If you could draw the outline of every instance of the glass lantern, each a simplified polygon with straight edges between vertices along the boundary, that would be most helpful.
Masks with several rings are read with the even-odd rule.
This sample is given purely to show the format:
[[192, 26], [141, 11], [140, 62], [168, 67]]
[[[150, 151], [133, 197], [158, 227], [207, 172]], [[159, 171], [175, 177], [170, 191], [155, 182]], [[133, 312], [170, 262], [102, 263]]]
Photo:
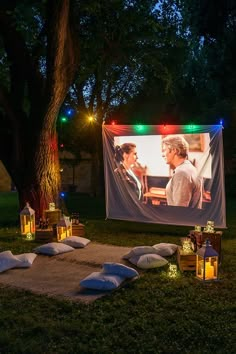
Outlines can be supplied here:
[[214, 230], [214, 221], [207, 221], [207, 224], [205, 228], [204, 227], [204, 232], [212, 233], [216, 232]]
[[35, 238], [35, 211], [30, 207], [29, 203], [26, 203], [26, 205], [22, 211], [20, 213], [20, 219], [21, 233], [23, 237], [27, 240], [34, 240]]
[[169, 266], [168, 273], [168, 277], [172, 278], [176, 278], [177, 276], [177, 265], [173, 264], [170, 263]]
[[72, 225], [70, 219], [69, 221], [69, 217], [65, 217], [65, 216], [61, 218], [57, 225], [57, 240], [60, 241], [61, 241], [66, 238], [72, 236]]
[[49, 211], [55, 211], [55, 203], [54, 202], [50, 202], [49, 205]]
[[197, 250], [196, 255], [196, 276], [199, 280], [206, 281], [213, 281], [218, 280], [218, 260], [219, 256], [217, 252], [213, 249], [211, 244], [209, 240], [207, 238], [202, 247]]
[[188, 237], [184, 238], [181, 238], [182, 249], [184, 252], [185, 253], [192, 253], [192, 243], [190, 238]]
[[201, 226], [199, 225], [195, 225], [194, 231], [197, 232], [201, 232]]

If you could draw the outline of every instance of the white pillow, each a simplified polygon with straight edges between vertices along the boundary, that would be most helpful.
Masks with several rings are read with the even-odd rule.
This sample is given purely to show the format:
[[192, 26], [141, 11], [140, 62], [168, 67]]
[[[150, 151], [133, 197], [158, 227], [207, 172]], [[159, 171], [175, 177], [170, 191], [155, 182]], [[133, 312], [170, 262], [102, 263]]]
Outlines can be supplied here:
[[37, 256], [37, 254], [33, 253], [23, 253], [25, 254], [15, 255], [15, 256], [20, 262], [21, 263], [17, 265], [17, 268], [27, 268], [31, 267], [34, 261]]
[[103, 273], [106, 273], [115, 274], [125, 278], [131, 278], [139, 276], [139, 273], [134, 269], [125, 265], [119, 263], [115, 263], [107, 262], [103, 264]]
[[20, 263], [20, 261], [13, 255], [11, 251], [5, 251], [0, 253], [0, 272], [3, 272], [9, 269], [11, 269], [17, 267]]
[[157, 252], [157, 253], [163, 257], [170, 256], [174, 254], [177, 251], [178, 245], [169, 243], [160, 243], [153, 245], [153, 246]]
[[87, 244], [91, 242], [89, 239], [77, 236], [71, 236], [62, 240], [62, 244], [63, 243], [72, 247], [77, 248], [84, 248]]
[[134, 256], [129, 259], [130, 262], [135, 265], [139, 268], [144, 269], [148, 269], [160, 267], [164, 266], [169, 263], [168, 262], [167, 260], [159, 255], [155, 254], [143, 254], [145, 255], [138, 256]]
[[123, 256], [123, 259], [129, 259], [130, 257], [143, 255], [144, 254], [156, 253], [156, 250], [151, 246], [139, 246], [135, 247], [127, 254]]
[[68, 245], [61, 243], [56, 242], [52, 242], [50, 243], [49, 243], [36, 247], [33, 251], [38, 254], [51, 255], [55, 255], [72, 251], [74, 250], [74, 248]]
[[80, 281], [80, 285], [83, 287], [90, 289], [99, 290], [112, 290], [117, 288], [125, 279], [125, 278], [118, 275], [112, 274], [106, 274], [102, 272], [93, 272], [85, 278], [84, 279]]

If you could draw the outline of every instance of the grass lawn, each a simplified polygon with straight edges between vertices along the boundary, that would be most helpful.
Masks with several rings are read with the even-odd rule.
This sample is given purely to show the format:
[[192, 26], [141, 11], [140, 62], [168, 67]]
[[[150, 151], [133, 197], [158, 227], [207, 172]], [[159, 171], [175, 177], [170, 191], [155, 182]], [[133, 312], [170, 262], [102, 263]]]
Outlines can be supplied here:
[[[236, 219], [236, 198], [227, 200], [227, 229], [223, 231], [222, 247], [223, 253], [219, 282], [205, 284], [197, 280], [192, 272], [179, 273], [176, 279], [169, 279], [165, 269], [146, 270], [141, 278], [114, 292], [110, 295], [102, 298], [89, 305], [57, 300], [10, 288], [0, 287], [0, 353], [76, 353], [85, 354], [94, 353], [103, 354], [174, 353], [202, 354], [207, 353], [236, 353]], [[86, 236], [93, 241], [125, 246], [151, 245], [160, 242], [180, 243], [180, 237], [188, 235], [189, 227], [145, 224], [110, 220], [105, 220], [105, 208], [103, 200], [75, 194], [71, 194], [65, 200], [64, 208], [70, 212], [78, 210], [82, 222], [86, 225]], [[10, 249], [14, 253], [30, 252], [37, 243], [24, 241], [20, 238], [18, 216], [19, 211], [16, 193], [0, 193], [0, 252]], [[176, 255], [169, 260], [176, 264]]]

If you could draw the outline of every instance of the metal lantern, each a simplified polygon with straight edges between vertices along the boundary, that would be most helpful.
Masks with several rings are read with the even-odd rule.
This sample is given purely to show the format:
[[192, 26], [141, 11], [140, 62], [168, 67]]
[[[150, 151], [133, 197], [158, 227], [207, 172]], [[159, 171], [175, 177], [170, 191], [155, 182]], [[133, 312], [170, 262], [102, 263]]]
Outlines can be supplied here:
[[69, 217], [65, 217], [65, 216], [61, 218], [57, 225], [57, 240], [60, 241], [70, 236], [72, 236], [72, 225], [69, 219]]
[[211, 244], [209, 240], [207, 238], [202, 247], [197, 250], [196, 255], [196, 276], [199, 280], [206, 281], [213, 281], [218, 280], [218, 260], [219, 256], [217, 252], [213, 249]]
[[21, 233], [23, 237], [27, 240], [34, 240], [35, 238], [35, 211], [30, 207], [29, 203], [26, 203], [26, 205], [22, 211], [20, 213], [20, 217]]

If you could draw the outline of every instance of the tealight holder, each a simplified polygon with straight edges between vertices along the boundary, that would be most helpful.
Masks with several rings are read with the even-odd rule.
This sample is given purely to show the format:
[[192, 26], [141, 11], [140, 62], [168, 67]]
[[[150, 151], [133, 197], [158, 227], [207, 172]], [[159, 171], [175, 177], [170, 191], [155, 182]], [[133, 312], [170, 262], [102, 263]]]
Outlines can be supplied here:
[[192, 250], [192, 243], [190, 238], [181, 238], [182, 250], [187, 253], [191, 252]]
[[201, 232], [201, 226], [199, 225], [195, 225], [195, 227], [194, 231], [197, 232]]
[[204, 227], [204, 232], [212, 233], [216, 232], [214, 230], [214, 221], [207, 221], [207, 224], [205, 228]]

